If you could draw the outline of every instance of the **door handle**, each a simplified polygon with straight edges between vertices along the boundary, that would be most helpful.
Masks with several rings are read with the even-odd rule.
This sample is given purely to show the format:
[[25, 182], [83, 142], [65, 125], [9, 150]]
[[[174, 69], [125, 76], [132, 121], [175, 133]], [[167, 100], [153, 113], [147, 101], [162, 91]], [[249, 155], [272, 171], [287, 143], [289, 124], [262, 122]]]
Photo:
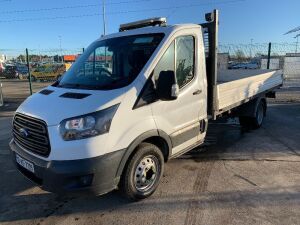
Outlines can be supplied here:
[[202, 93], [202, 90], [199, 89], [195, 91], [194, 90], [193, 95], [197, 95]]

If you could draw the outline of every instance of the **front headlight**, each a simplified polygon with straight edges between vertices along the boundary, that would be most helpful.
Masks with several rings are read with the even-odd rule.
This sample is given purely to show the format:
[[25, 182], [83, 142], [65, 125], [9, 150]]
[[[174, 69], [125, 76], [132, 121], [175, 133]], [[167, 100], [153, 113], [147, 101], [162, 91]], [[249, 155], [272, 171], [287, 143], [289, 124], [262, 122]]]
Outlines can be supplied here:
[[63, 120], [60, 124], [60, 133], [62, 137], [65, 141], [82, 139], [95, 136], [109, 132], [111, 122], [116, 111], [119, 105], [119, 104], [107, 108], [93, 113], [87, 114], [81, 116], [70, 118]]

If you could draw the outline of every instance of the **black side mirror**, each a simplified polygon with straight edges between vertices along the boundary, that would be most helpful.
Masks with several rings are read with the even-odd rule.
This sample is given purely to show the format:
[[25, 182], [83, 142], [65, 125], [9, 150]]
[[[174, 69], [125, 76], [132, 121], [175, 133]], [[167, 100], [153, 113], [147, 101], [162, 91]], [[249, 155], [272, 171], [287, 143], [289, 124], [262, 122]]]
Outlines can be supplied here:
[[176, 77], [174, 71], [161, 71], [158, 78], [157, 82], [157, 86], [156, 89], [159, 99], [164, 100], [173, 100], [177, 98], [178, 96], [179, 88], [176, 82]]

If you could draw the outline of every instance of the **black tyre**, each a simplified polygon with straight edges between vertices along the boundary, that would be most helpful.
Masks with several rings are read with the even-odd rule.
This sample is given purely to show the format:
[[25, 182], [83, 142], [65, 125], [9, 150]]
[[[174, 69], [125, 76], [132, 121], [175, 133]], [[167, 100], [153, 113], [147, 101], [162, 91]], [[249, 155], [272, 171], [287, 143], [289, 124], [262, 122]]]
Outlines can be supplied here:
[[246, 117], [242, 116], [244, 117], [239, 117], [239, 122], [242, 128], [247, 130], [251, 128], [251, 119], [250, 117]]
[[260, 101], [256, 109], [255, 116], [256, 117], [245, 117], [243, 116], [239, 117], [239, 120], [241, 127], [247, 130], [252, 129], [256, 129], [260, 128], [263, 122], [265, 115], [266, 110], [266, 106], [264, 102], [262, 101]]
[[254, 129], [256, 129], [260, 128], [263, 122], [265, 115], [265, 105], [263, 101], [260, 101], [257, 107], [255, 116], [256, 117], [252, 118], [252, 124]]
[[120, 183], [120, 188], [122, 193], [128, 198], [132, 200], [138, 200], [146, 198], [153, 194], [159, 184], [159, 182], [163, 173], [164, 165], [164, 158], [162, 153], [158, 147], [152, 144], [148, 143], [142, 143], [138, 146], [136, 151], [127, 164], [122, 175]]

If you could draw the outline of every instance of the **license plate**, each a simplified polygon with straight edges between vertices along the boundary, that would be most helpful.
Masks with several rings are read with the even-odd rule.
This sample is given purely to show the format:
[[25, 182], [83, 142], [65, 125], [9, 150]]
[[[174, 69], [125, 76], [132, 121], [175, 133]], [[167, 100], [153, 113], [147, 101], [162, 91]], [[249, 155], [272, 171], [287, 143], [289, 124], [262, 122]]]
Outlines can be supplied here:
[[30, 162], [25, 159], [23, 159], [23, 158], [16, 154], [16, 162], [21, 166], [33, 173], [34, 173], [34, 164]]

